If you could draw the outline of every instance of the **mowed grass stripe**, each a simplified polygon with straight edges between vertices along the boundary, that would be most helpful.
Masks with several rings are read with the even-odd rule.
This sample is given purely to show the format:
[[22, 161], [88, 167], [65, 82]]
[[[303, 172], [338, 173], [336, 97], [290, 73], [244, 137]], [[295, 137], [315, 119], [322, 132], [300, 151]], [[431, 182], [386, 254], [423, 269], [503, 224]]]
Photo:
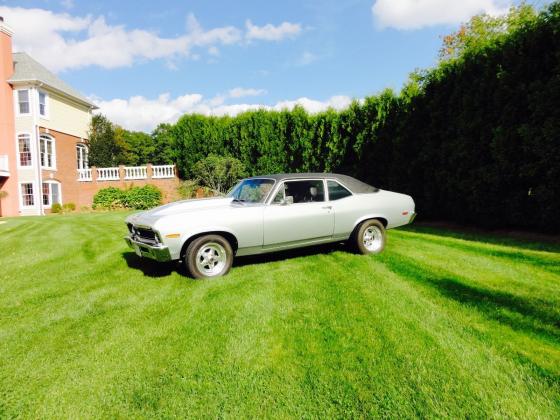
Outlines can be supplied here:
[[[4, 417], [339, 417], [420, 416], [557, 418], [560, 413], [559, 350], [556, 303], [559, 299], [555, 248], [531, 243], [488, 242], [486, 236], [454, 238], [448, 231], [389, 231], [389, 244], [383, 255], [362, 257], [335, 246], [269, 257], [241, 259], [228, 276], [210, 281], [195, 281], [182, 277], [173, 267], [137, 261], [123, 243], [125, 212], [56, 217], [11, 219], [0, 227], [0, 245], [8, 251], [0, 256], [2, 266], [0, 303], [8, 316], [0, 318], [0, 414]], [[27, 258], [27, 247], [32, 246], [34, 258]], [[441, 279], [453, 281], [452, 288]]]

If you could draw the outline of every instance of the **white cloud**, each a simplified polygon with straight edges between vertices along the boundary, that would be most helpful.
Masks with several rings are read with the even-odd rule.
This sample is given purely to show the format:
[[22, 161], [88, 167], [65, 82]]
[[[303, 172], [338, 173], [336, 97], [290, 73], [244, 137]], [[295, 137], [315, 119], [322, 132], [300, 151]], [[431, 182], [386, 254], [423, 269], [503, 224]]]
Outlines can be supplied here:
[[267, 24], [263, 26], [257, 26], [252, 23], [251, 20], [246, 20], [246, 39], [250, 41], [253, 40], [278, 41], [288, 38], [296, 38], [302, 31], [301, 25], [288, 22], [284, 22], [277, 26], [271, 24]]
[[[97, 66], [108, 69], [129, 66], [140, 60], [165, 59], [169, 68], [176, 66], [174, 60], [180, 57], [186, 57], [195, 60], [200, 58], [200, 54], [192, 50], [196, 48], [205, 48], [211, 56], [219, 55], [218, 46], [241, 44], [244, 38], [243, 31], [233, 26], [226, 26], [205, 30], [191, 13], [186, 18], [186, 32], [175, 37], [165, 38], [154, 32], [141, 29], [128, 29], [122, 25], [112, 25], [107, 23], [104, 16], [74, 16], [68, 13], [57, 13], [43, 9], [0, 6], [0, 13], [14, 30], [14, 50], [25, 51], [54, 72], [91, 66]], [[263, 27], [252, 26], [252, 31], [246, 32], [247, 39], [279, 40], [299, 30], [299, 26], [286, 22], [277, 27], [268, 24]]]
[[151, 131], [160, 123], [175, 123], [179, 117], [185, 114], [197, 113], [205, 115], [236, 115], [247, 110], [263, 109], [276, 110], [291, 109], [297, 105], [302, 106], [311, 113], [317, 113], [332, 108], [340, 110], [349, 106], [352, 100], [346, 96], [334, 96], [324, 101], [315, 100], [304, 97], [293, 100], [280, 101], [273, 105], [239, 103], [235, 104], [224, 104], [226, 97], [219, 95], [210, 99], [205, 99], [201, 94], [187, 94], [173, 99], [167, 92], [154, 99], [149, 99], [142, 96], [136, 96], [126, 99], [119, 99], [105, 100], [97, 98], [90, 98], [100, 107], [99, 112], [104, 114], [112, 121], [130, 130]]
[[239, 87], [238, 87], [231, 89], [228, 93], [230, 98], [237, 98], [253, 96], [260, 96], [265, 94], [268, 92], [264, 89], [245, 88]]
[[380, 27], [392, 27], [398, 29], [418, 29], [424, 27], [438, 25], [452, 25], [466, 21], [475, 14], [484, 13], [492, 15], [498, 15], [507, 12], [511, 1], [505, 0], [402, 0], [375, 0], [372, 9], [373, 16]]

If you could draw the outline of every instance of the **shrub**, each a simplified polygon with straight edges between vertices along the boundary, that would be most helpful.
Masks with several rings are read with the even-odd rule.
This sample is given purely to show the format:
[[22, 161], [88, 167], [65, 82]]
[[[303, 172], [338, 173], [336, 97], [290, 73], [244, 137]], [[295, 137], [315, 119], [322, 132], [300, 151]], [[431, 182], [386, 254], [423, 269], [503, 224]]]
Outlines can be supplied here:
[[124, 203], [125, 199], [125, 191], [122, 190], [115, 187], [110, 187], [99, 190], [95, 195], [92, 204], [93, 209], [104, 209], [108, 210], [112, 209], [123, 208], [125, 207]]
[[65, 212], [71, 212], [76, 210], [76, 206], [75, 203], [70, 202], [68, 203], [63, 204], [62, 209]]
[[194, 180], [186, 180], [181, 183], [177, 189], [179, 196], [184, 199], [189, 199], [203, 197], [210, 197], [215, 195], [211, 189], [207, 187], [202, 186]]
[[239, 179], [244, 177], [246, 173], [245, 166], [241, 161], [233, 157], [227, 156], [220, 156], [212, 154], [197, 162], [193, 168], [193, 173], [200, 185], [208, 188], [220, 194], [228, 191]]
[[93, 204], [94, 209], [108, 210], [124, 208], [143, 210], [155, 207], [161, 204], [162, 193], [156, 186], [150, 185], [146, 185], [142, 187], [133, 187], [123, 190], [113, 187], [105, 188], [98, 191], [94, 197]]
[[53, 203], [51, 207], [51, 213], [55, 214], [59, 214], [63, 212], [63, 208], [61, 204], [59, 203]]
[[146, 185], [142, 187], [133, 187], [124, 191], [124, 196], [123, 205], [128, 208], [142, 210], [155, 207], [161, 204], [162, 193], [156, 186], [150, 185]]

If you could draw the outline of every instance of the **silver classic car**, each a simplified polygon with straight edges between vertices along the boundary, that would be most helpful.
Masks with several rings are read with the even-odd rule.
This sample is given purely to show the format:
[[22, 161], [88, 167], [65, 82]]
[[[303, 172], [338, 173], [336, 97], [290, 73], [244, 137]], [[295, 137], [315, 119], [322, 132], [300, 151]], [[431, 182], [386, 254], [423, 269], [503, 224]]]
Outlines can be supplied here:
[[181, 260], [194, 279], [225, 275], [231, 267], [234, 256], [244, 256], [332, 242], [348, 241], [361, 254], [373, 254], [381, 252], [385, 245], [385, 230], [411, 223], [415, 216], [415, 204], [410, 196], [378, 189], [349, 176], [329, 173], [301, 173], [297, 174], [278, 174], [253, 177], [242, 180], [224, 197], [179, 201], [129, 216], [126, 220], [129, 233], [125, 240], [138, 256], [160, 261]]

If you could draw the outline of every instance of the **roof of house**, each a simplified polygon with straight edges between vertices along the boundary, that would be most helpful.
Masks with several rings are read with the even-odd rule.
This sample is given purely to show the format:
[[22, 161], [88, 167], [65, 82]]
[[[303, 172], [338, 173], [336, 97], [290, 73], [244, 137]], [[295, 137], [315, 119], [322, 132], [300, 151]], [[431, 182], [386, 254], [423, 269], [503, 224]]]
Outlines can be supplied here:
[[14, 68], [14, 72], [12, 76], [8, 81], [9, 83], [26, 82], [40, 82], [65, 95], [73, 98], [79, 102], [92, 107], [97, 108], [93, 103], [80, 93], [60, 79], [41, 64], [29, 56], [27, 53], [21, 52], [17, 53], [13, 53]]
[[356, 179], [347, 175], [332, 173], [291, 173], [287, 174], [272, 174], [252, 177], [253, 179], [264, 178], [273, 179], [277, 181], [305, 179], [333, 179], [338, 181], [349, 189], [355, 194], [376, 192], [379, 191], [377, 188]]

